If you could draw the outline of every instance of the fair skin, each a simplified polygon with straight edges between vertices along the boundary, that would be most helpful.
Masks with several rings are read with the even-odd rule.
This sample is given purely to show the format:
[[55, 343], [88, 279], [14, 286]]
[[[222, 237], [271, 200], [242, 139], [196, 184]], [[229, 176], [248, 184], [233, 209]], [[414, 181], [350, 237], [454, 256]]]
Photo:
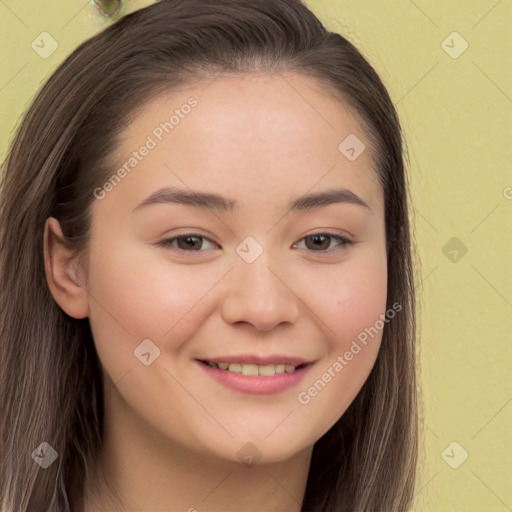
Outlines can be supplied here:
[[[105, 475], [86, 485], [85, 511], [116, 510], [108, 498], [105, 480], [122, 496], [124, 511], [299, 511], [305, 490], [313, 444], [336, 423], [361, 389], [377, 357], [381, 333], [344, 364], [342, 371], [333, 371], [333, 364], [348, 351], [360, 332], [373, 325], [386, 310], [387, 272], [383, 196], [373, 165], [370, 143], [358, 120], [318, 82], [299, 74], [254, 73], [242, 76], [225, 76], [167, 93], [149, 102], [130, 124], [115, 155], [114, 173], [151, 135], [158, 145], [102, 199], [95, 198], [87, 266], [79, 266], [59, 241], [59, 223], [48, 220], [45, 233], [47, 279], [52, 295], [63, 310], [74, 318], [88, 318], [105, 378], [105, 440], [98, 466]], [[233, 363], [243, 355], [299, 358], [309, 363], [300, 380], [279, 391], [257, 393], [236, 389], [213, 378], [202, 361], [220, 357]], [[137, 207], [149, 196], [165, 186], [218, 194], [237, 201], [240, 207], [231, 212], [181, 204], [161, 203]], [[288, 211], [288, 203], [305, 195], [343, 187], [359, 197], [369, 207], [343, 201], [306, 210]], [[199, 103], [160, 141], [151, 133], [192, 95]], [[366, 143], [366, 151], [350, 162], [337, 147], [351, 133]], [[146, 338], [159, 348], [161, 354], [147, 367], [133, 353]], [[263, 252], [250, 264], [235, 249], [256, 250], [241, 243], [248, 237], [255, 239]], [[177, 239], [163, 247], [158, 241], [187, 234], [200, 235], [191, 241]], [[319, 378], [327, 383], [320, 392], [307, 392]], [[240, 463], [247, 452], [258, 460], [250, 466]], [[356, 243], [343, 246], [337, 236], [347, 237]], [[329, 233], [323, 240], [311, 236]]]

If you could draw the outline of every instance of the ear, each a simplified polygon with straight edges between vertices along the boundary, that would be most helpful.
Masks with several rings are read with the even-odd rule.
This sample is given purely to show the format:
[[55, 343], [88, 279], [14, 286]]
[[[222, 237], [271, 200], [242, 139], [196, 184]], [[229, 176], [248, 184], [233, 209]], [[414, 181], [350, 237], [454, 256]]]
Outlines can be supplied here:
[[79, 267], [72, 254], [66, 247], [64, 243], [64, 237], [58, 221], [54, 217], [50, 217], [46, 220], [44, 232], [44, 257], [46, 278], [51, 295], [63, 311], [73, 318], [80, 319], [88, 317], [89, 313], [88, 295], [86, 288], [85, 272]]

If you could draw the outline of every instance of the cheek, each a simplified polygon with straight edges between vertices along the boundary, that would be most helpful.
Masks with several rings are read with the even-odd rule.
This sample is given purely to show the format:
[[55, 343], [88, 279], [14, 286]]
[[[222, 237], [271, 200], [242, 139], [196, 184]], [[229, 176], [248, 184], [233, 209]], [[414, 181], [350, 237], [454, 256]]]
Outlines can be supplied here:
[[318, 324], [324, 326], [323, 330], [329, 342], [329, 352], [338, 352], [347, 350], [351, 341], [367, 328], [373, 326], [381, 314], [385, 313], [387, 294], [387, 266], [386, 257], [378, 252], [368, 251], [357, 257], [335, 266], [328, 265], [320, 266], [314, 271], [309, 270], [302, 273], [301, 284], [307, 304], [316, 317], [321, 320]]
[[[363, 258], [350, 265], [340, 266], [335, 276], [331, 274], [329, 279], [324, 279], [323, 293], [310, 294], [310, 305], [326, 326], [324, 330], [328, 343], [326, 356], [303, 384], [297, 395], [297, 401], [303, 408], [303, 414], [309, 415], [311, 432], [326, 432], [342, 415], [356, 396], [365, 382], [376, 360], [380, 346], [386, 310], [387, 286], [387, 261], [383, 256], [379, 258], [372, 257], [367, 260]], [[317, 274], [315, 282], [322, 282]]]
[[336, 321], [334, 330], [342, 335], [339, 342], [335, 342], [338, 349], [345, 349], [347, 340], [353, 340], [366, 329], [374, 326], [380, 315], [385, 312], [387, 293], [387, 277], [385, 265], [380, 269], [376, 264], [374, 268], [367, 269], [363, 272], [350, 274], [344, 282], [343, 289], [336, 295], [336, 300], [332, 301], [332, 316]]
[[123, 248], [122, 252], [111, 246], [109, 250], [95, 251], [91, 249], [89, 269], [90, 313], [90, 325], [101, 361], [106, 366], [123, 367], [125, 371], [133, 367], [135, 362], [133, 351], [145, 339], [150, 339], [164, 351], [161, 340], [165, 339], [165, 351], [171, 353], [179, 348], [181, 344], [193, 330], [195, 322], [191, 322], [191, 318], [197, 318], [203, 306], [202, 299], [206, 292], [213, 287], [223, 274], [199, 265], [177, 265], [146, 249], [144, 255], [140, 251]]

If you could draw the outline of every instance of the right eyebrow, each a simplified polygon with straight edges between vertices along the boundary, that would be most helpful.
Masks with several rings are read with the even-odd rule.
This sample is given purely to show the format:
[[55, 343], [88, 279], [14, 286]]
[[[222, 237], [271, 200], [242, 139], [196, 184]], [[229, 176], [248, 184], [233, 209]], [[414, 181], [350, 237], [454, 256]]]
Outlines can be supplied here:
[[239, 207], [237, 201], [229, 199], [214, 193], [209, 193], [183, 189], [176, 187], [164, 187], [154, 192], [137, 206], [134, 211], [141, 208], [157, 204], [180, 204], [205, 208], [232, 212], [234, 209]]

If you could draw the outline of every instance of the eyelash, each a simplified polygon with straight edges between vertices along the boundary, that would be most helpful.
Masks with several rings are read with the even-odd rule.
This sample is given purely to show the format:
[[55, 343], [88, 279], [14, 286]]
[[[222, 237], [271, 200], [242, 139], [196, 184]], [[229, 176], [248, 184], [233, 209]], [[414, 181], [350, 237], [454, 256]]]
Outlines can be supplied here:
[[[299, 242], [307, 238], [317, 236], [327, 236], [333, 239], [337, 239], [341, 242], [335, 249], [326, 249], [317, 251], [309, 250], [309, 252], [320, 254], [327, 254], [339, 251], [355, 244], [355, 242], [346, 237], [327, 232], [318, 232], [306, 236], [299, 240]], [[205, 251], [187, 250], [174, 247], [171, 244], [176, 240], [191, 237], [195, 237], [207, 240], [213, 243], [210, 239], [202, 235], [195, 233], [188, 233], [174, 237], [165, 239], [164, 239], [157, 243], [156, 246], [167, 248], [172, 247], [174, 251], [178, 252], [179, 254], [202, 253]]]

